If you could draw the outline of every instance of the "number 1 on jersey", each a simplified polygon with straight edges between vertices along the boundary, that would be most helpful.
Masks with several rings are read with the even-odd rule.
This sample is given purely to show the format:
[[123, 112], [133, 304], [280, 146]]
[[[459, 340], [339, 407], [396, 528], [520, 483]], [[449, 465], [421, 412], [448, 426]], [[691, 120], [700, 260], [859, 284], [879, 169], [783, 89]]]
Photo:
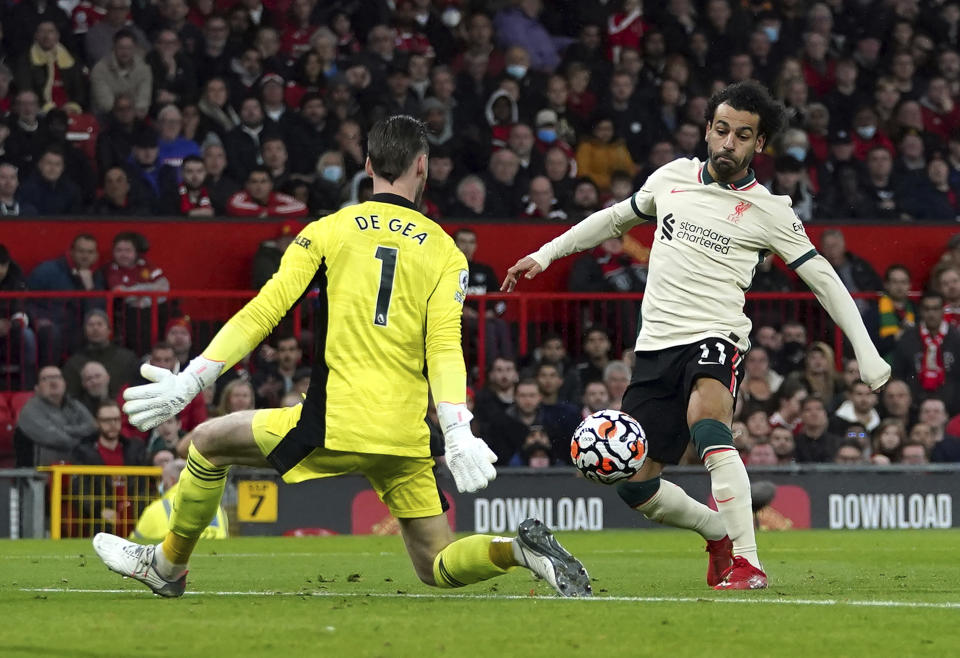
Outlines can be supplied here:
[[387, 327], [389, 310], [391, 299], [398, 252], [398, 248], [378, 246], [374, 257], [381, 260], [381, 269], [380, 284], [374, 316], [374, 325]]

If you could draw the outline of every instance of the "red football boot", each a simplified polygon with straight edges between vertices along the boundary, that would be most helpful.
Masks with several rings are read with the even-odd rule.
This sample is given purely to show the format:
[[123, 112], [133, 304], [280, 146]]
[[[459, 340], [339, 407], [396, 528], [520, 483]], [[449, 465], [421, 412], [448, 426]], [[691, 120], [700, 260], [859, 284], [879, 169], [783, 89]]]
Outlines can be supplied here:
[[732, 542], [727, 535], [722, 538], [717, 540], [707, 540], [707, 545], [705, 550], [709, 555], [708, 569], [706, 579], [708, 585], [713, 587], [719, 584], [723, 579], [725, 572], [733, 565]]
[[732, 566], [725, 572], [722, 581], [714, 586], [714, 590], [744, 590], [763, 589], [767, 588], [767, 578], [764, 572], [750, 564], [748, 560], [741, 556], [734, 556]]

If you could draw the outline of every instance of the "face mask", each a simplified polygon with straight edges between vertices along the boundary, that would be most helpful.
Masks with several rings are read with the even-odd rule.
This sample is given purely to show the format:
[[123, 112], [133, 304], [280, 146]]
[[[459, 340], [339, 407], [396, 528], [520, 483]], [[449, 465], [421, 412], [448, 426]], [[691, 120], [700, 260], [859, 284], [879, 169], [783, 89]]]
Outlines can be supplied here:
[[451, 29], [452, 29], [458, 26], [461, 20], [461, 12], [455, 7], [449, 6], [443, 11], [441, 19], [444, 25]]
[[555, 129], [548, 129], [544, 128], [537, 131], [537, 136], [539, 140], [546, 143], [550, 143], [554, 142], [557, 138], [557, 133]]
[[861, 138], [869, 140], [873, 138], [877, 130], [876, 126], [871, 125], [869, 126], [862, 126], [857, 128], [856, 131]]
[[516, 79], [521, 79], [527, 74], [528, 67], [521, 65], [515, 65], [506, 65], [506, 72], [512, 77]]
[[534, 456], [529, 459], [529, 467], [536, 468], [545, 468], [550, 466], [550, 461], [549, 457], [541, 456]]
[[336, 183], [341, 179], [343, 171], [339, 165], [330, 165], [323, 168], [322, 173], [323, 178], [328, 181]]
[[779, 37], [779, 28], [772, 26], [766, 26], [762, 28], [763, 32], [767, 35], [769, 40], [771, 44], [777, 42]]
[[786, 149], [786, 154], [793, 157], [799, 161], [804, 162], [806, 158], [807, 152], [805, 148], [800, 146], [793, 146]]

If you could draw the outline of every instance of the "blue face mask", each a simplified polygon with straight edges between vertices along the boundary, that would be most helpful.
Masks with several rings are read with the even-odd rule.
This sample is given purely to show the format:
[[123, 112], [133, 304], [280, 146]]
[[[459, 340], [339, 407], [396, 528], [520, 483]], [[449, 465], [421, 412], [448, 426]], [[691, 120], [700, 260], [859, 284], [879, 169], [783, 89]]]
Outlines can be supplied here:
[[557, 138], [557, 133], [555, 129], [549, 128], [542, 128], [537, 131], [537, 136], [540, 141], [547, 143], [553, 143]]
[[516, 79], [522, 79], [526, 74], [528, 69], [529, 68], [523, 65], [509, 65], [505, 67], [506, 72], [512, 77]]
[[338, 165], [330, 165], [323, 168], [322, 175], [325, 180], [336, 183], [340, 181], [344, 170]]
[[785, 150], [786, 155], [792, 156], [796, 159], [801, 162], [805, 161], [807, 155], [807, 151], [804, 147], [800, 146], [791, 146]]
[[766, 26], [762, 28], [763, 32], [767, 35], [769, 40], [771, 44], [777, 42], [779, 38], [779, 28], [772, 26]]

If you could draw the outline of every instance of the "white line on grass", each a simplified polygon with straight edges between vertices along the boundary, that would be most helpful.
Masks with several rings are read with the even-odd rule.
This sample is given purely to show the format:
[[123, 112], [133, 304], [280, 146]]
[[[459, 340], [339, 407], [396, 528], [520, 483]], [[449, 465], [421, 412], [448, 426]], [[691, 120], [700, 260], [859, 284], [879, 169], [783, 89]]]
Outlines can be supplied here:
[[[836, 606], [953, 609], [960, 609], [960, 602], [940, 602], [873, 600], [756, 598], [734, 597], [730, 598], [598, 596], [577, 601], [589, 602], [690, 603], [769, 604], [812, 606]], [[454, 599], [494, 601], [499, 600], [523, 600], [552, 598], [524, 595], [442, 594], [408, 593], [307, 591], [299, 592], [256, 591], [187, 591], [185, 595], [231, 597], [254, 596], [289, 596], [331, 598], [346, 597], [398, 599]], [[47, 593], [115, 594], [149, 595], [146, 590], [137, 589], [19, 588], [20, 592]]]

